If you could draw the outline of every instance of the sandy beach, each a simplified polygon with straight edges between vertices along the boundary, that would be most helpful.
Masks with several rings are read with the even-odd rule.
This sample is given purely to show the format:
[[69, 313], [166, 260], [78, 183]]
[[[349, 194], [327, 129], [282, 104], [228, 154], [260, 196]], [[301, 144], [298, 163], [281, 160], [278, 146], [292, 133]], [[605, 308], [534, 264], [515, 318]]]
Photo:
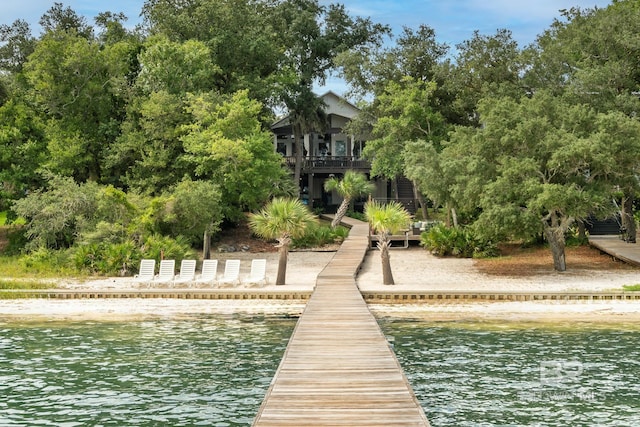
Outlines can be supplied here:
[[[640, 269], [628, 269], [617, 271], [590, 269], [574, 269], [561, 273], [550, 271], [528, 276], [509, 277], [489, 275], [481, 272], [471, 259], [438, 258], [419, 247], [391, 251], [391, 260], [396, 286], [383, 286], [379, 253], [374, 250], [369, 251], [357, 278], [357, 284], [362, 290], [373, 291], [379, 290], [418, 291], [424, 290], [523, 291], [598, 291], [621, 290], [622, 286], [640, 283]], [[40, 319], [77, 320], [124, 319], [154, 317], [174, 317], [217, 314], [228, 315], [238, 312], [298, 316], [304, 308], [304, 301], [252, 300], [201, 300], [145, 299], [65, 300], [24, 299], [0, 301], [0, 319]], [[470, 303], [448, 302], [413, 304], [372, 304], [371, 308], [375, 315], [425, 318], [434, 320], [501, 319], [536, 321], [555, 320], [623, 322], [640, 320], [640, 302], [543, 302], [486, 302]], [[267, 275], [271, 282], [264, 289], [295, 291], [313, 289], [316, 277], [333, 257], [335, 252], [290, 252], [287, 274], [287, 284], [283, 287], [274, 285], [278, 253], [220, 253], [216, 255], [222, 266], [225, 259], [241, 259], [241, 277], [248, 276], [251, 258], [264, 258], [268, 260]], [[85, 281], [62, 281], [58, 287], [69, 289], [129, 289], [137, 287], [130, 278], [99, 278]]]

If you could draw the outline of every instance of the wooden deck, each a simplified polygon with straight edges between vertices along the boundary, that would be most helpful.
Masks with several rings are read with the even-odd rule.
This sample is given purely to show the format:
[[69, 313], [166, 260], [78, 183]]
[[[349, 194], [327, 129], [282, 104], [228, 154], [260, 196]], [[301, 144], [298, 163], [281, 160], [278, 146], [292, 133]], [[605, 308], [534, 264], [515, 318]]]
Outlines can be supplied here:
[[589, 236], [589, 244], [594, 247], [620, 260], [632, 265], [640, 266], [640, 243], [628, 243], [621, 240], [618, 236], [608, 235]]
[[348, 237], [332, 260], [318, 276], [315, 290], [297, 324], [276, 374], [254, 421], [254, 426], [428, 426], [428, 421], [407, 380], [393, 352], [356, 286], [355, 277], [362, 263], [369, 244], [368, 228], [366, 224], [354, 221]]

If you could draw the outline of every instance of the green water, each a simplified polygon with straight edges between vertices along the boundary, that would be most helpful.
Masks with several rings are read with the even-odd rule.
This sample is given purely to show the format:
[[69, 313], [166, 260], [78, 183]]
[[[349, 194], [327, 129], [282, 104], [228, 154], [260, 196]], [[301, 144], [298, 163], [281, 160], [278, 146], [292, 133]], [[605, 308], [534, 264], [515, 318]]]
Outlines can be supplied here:
[[462, 324], [384, 319], [379, 322], [391, 343], [409, 380], [433, 427], [451, 426], [640, 426], [640, 332], [639, 327], [582, 325], [570, 328], [537, 324]]
[[[296, 319], [237, 315], [190, 319], [119, 322], [0, 323], [0, 426], [250, 426], [281, 358]], [[385, 319], [380, 322], [433, 426], [640, 426], [640, 328], [622, 325], [606, 328], [583, 325], [576, 327], [556, 327], [534, 324], [441, 323]]]
[[247, 426], [252, 422], [281, 358], [296, 320], [287, 319], [234, 316], [191, 320], [164, 320], [137, 322], [99, 323], [0, 324], [0, 397], [0, 426], [197, 426]]

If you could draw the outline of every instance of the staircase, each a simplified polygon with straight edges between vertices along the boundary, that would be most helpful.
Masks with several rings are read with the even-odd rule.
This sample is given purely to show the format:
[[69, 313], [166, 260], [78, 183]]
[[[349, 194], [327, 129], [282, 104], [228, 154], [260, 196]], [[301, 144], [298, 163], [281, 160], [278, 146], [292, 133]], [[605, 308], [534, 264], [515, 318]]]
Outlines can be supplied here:
[[602, 220], [598, 220], [594, 218], [590, 218], [585, 221], [585, 226], [590, 235], [619, 235], [620, 233], [621, 222], [619, 216], [613, 217]]

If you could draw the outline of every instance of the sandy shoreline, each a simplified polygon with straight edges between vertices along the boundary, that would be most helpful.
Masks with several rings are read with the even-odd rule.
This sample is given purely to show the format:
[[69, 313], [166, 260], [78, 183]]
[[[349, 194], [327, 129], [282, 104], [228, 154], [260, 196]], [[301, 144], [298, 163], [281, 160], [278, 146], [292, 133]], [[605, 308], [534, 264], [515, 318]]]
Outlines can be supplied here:
[[[614, 271], [574, 270], [562, 273], [550, 272], [528, 277], [496, 277], [480, 273], [470, 259], [438, 259], [419, 247], [392, 251], [391, 260], [396, 285], [392, 287], [382, 285], [379, 252], [369, 251], [356, 281], [360, 289], [369, 291], [384, 290], [410, 291], [415, 292], [432, 290], [509, 291], [597, 291], [620, 290], [623, 285], [640, 283], [640, 269]], [[304, 301], [248, 300], [101, 299], [91, 300], [62, 300], [26, 299], [26, 300], [0, 300], [0, 320], [121, 320], [151, 318], [168, 318], [246, 313], [260, 315], [298, 316], [304, 308]], [[417, 318], [436, 321], [459, 320], [481, 320], [496, 319], [530, 321], [566, 321], [625, 322], [640, 321], [640, 302], [557, 302], [541, 301], [537, 302], [506, 302], [395, 304], [371, 304], [372, 312], [378, 316]], [[291, 291], [312, 290], [317, 276], [333, 256], [334, 252], [291, 252], [289, 260], [286, 285], [282, 287], [273, 286], [277, 265], [277, 253], [236, 253], [216, 254], [219, 260], [238, 258], [242, 261], [241, 277], [248, 274], [250, 259], [262, 257], [268, 260], [267, 275], [272, 282], [265, 288]], [[80, 282], [60, 282], [60, 288], [101, 290], [106, 289], [130, 289], [136, 286], [127, 278], [107, 278]]]

